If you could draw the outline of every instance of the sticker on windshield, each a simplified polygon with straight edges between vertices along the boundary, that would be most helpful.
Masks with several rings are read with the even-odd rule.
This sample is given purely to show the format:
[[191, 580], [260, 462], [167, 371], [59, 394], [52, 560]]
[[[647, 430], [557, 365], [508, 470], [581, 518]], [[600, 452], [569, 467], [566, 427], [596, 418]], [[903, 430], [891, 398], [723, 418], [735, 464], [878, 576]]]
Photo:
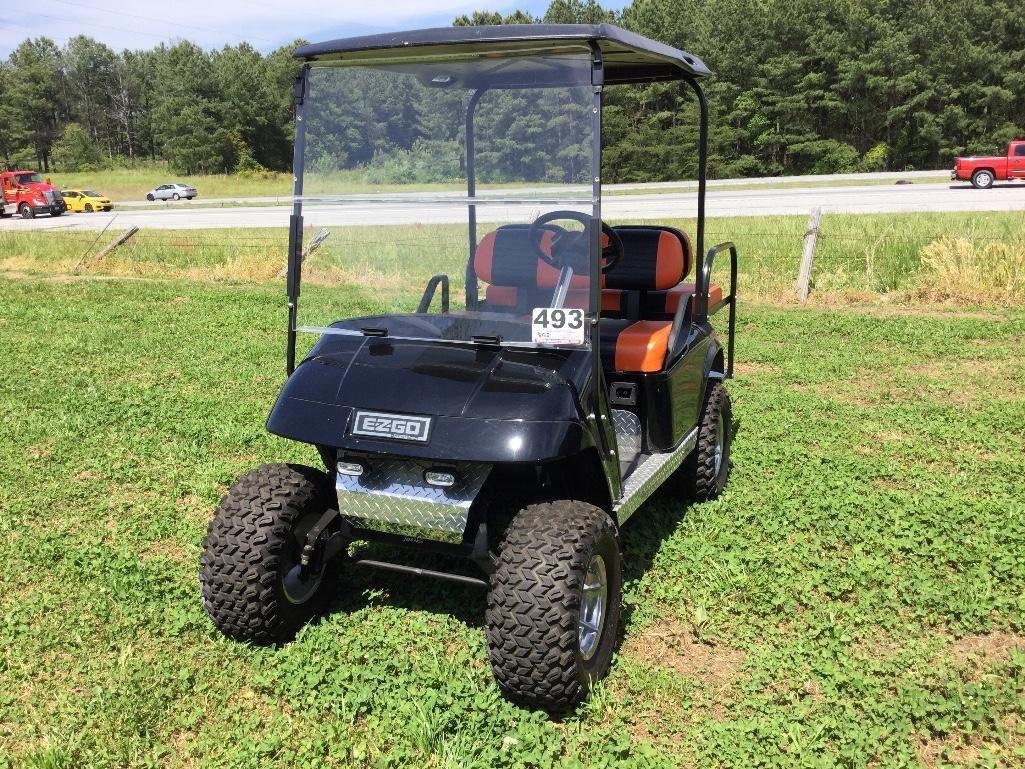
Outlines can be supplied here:
[[542, 344], [556, 344], [583, 345], [585, 341], [585, 312], [581, 309], [557, 309], [545, 307], [532, 309], [531, 319], [531, 336], [532, 342]]

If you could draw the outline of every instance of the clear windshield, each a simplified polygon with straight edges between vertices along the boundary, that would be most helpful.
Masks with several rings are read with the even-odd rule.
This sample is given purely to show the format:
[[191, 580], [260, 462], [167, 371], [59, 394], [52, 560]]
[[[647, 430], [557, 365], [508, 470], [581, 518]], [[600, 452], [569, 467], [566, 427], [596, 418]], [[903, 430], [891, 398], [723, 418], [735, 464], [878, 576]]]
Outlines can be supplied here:
[[23, 173], [15, 175], [16, 181], [21, 185], [39, 184], [43, 183], [43, 177], [38, 173]]
[[[470, 341], [486, 339], [507, 343], [588, 344], [585, 334], [565, 333], [539, 337], [531, 325], [539, 309], [591, 311], [590, 225], [593, 208], [591, 181], [593, 122], [589, 51], [571, 54], [491, 57], [372, 66], [317, 66], [310, 71], [304, 108], [306, 127], [302, 205], [305, 249], [317, 245], [304, 260], [297, 328], [316, 333], [359, 333], [364, 327], [393, 336]], [[583, 316], [575, 311], [554, 320], [574, 324]], [[467, 113], [472, 112], [472, 132], [467, 131]]]

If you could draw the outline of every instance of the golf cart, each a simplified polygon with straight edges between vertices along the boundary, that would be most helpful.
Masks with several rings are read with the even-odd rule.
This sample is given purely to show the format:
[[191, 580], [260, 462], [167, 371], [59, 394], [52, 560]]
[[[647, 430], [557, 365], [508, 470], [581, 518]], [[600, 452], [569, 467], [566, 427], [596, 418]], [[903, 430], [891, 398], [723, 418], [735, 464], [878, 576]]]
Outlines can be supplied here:
[[[205, 608], [221, 632], [256, 643], [282, 643], [329, 604], [342, 569], [365, 567], [486, 587], [486, 634], [492, 668], [502, 690], [515, 702], [556, 712], [574, 706], [607, 673], [616, 640], [623, 582], [619, 530], [664, 483], [698, 501], [717, 497], [727, 482], [732, 432], [730, 400], [723, 381], [732, 375], [737, 253], [731, 242], [703, 250], [708, 115], [699, 79], [710, 72], [695, 56], [609, 25], [511, 25], [434, 29], [353, 38], [303, 46], [294, 55], [305, 62], [296, 86], [295, 190], [288, 257], [287, 379], [266, 423], [270, 433], [317, 447], [327, 470], [287, 464], [265, 465], [240, 478], [225, 495], [205, 538], [200, 577]], [[693, 92], [700, 114], [696, 251], [688, 234], [670, 226], [611, 226], [602, 218], [601, 129], [603, 92], [610, 85], [682, 80]], [[426, 170], [464, 179], [465, 190], [426, 182], [375, 195], [341, 194], [346, 170], [392, 168], [404, 162], [411, 178]], [[335, 229], [334, 256], [304, 251], [304, 223], [358, 225]], [[713, 262], [723, 252], [729, 255], [730, 291], [711, 283]], [[725, 347], [710, 318], [725, 307], [728, 324]], [[439, 554], [427, 567], [420, 556], [402, 547]]]

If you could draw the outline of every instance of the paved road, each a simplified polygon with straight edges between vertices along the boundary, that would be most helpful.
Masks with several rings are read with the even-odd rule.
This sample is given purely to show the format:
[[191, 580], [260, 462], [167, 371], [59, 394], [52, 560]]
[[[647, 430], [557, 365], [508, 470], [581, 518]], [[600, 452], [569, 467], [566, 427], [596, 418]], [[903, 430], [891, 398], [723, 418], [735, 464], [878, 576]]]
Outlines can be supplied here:
[[[821, 206], [825, 212], [855, 213], [981, 211], [1025, 211], [1025, 184], [1006, 184], [990, 190], [973, 190], [969, 185], [920, 184], [733, 190], [721, 188], [709, 190], [707, 214], [712, 217], [774, 215], [786, 214], [805, 215], [814, 207]], [[434, 194], [429, 203], [410, 204], [398, 195], [356, 196], [343, 202], [305, 204], [304, 213], [307, 226], [347, 226], [373, 224], [456, 223], [466, 222], [466, 209], [455, 194]], [[259, 228], [287, 226], [289, 206], [245, 206], [209, 208], [170, 207], [164, 210], [119, 210], [110, 228], [117, 230], [133, 225], [149, 229]], [[645, 193], [642, 189], [635, 194], [607, 195], [603, 198], [603, 213], [609, 220], [656, 219], [694, 216], [696, 212], [696, 192]], [[44, 216], [26, 222], [15, 216], [1, 220], [0, 231], [49, 229], [70, 230], [98, 230], [110, 222], [111, 214], [70, 214], [55, 219]], [[478, 221], [486, 222], [525, 220], [542, 207], [539, 203], [519, 204], [512, 201], [513, 192], [504, 191], [502, 201], [478, 207]]]

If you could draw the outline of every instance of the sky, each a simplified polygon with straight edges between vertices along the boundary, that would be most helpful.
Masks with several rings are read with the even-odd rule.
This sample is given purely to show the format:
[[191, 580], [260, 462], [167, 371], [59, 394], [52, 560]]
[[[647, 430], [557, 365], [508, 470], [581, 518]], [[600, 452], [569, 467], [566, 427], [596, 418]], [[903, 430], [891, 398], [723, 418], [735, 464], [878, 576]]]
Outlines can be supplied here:
[[[188, 39], [207, 49], [247, 41], [264, 53], [300, 37], [313, 41], [378, 32], [424, 27], [449, 25], [456, 16], [481, 9], [506, 12], [519, 9], [541, 16], [550, 0], [338, 0], [331, 2], [284, 0], [174, 0], [162, 3], [133, 0], [33, 0], [21, 10], [10, 0], [0, 0], [0, 57], [5, 57], [26, 37], [48, 36], [62, 46], [72, 36], [83, 34], [105, 43], [115, 50], [152, 48], [162, 42]], [[622, 8], [627, 0], [604, 0], [603, 7]]]

